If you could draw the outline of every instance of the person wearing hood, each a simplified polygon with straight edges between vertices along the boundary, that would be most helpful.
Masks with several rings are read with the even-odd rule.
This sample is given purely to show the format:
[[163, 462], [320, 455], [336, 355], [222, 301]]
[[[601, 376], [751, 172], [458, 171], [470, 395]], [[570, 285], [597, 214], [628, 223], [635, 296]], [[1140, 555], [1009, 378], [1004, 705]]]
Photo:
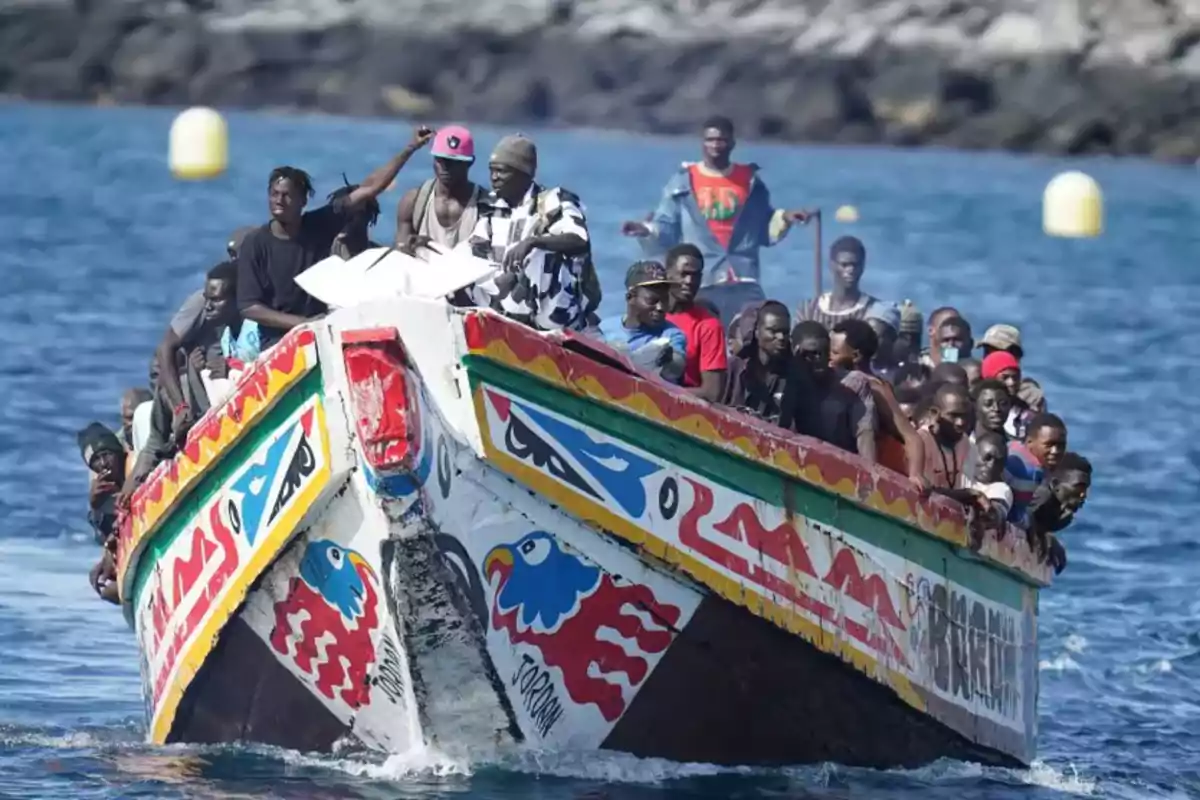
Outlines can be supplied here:
[[537, 149], [533, 140], [519, 134], [504, 137], [493, 150], [488, 164], [493, 192], [480, 202], [478, 220], [469, 240], [475, 256], [492, 260], [502, 270], [495, 277], [476, 285], [472, 293], [475, 301], [540, 330], [582, 330], [599, 322], [593, 315], [600, 302], [600, 289], [591, 260], [590, 237], [581, 201], [575, 194], [561, 187], [547, 188], [536, 182]]
[[732, 120], [722, 116], [712, 116], [702, 124], [702, 160], [698, 163], [685, 163], [666, 183], [659, 205], [648, 221], [625, 221], [622, 226], [623, 235], [637, 238], [648, 257], [659, 258], [672, 246], [688, 241], [700, 247], [707, 271], [702, 284], [702, 296], [709, 298], [718, 308], [720, 318], [729, 319], [746, 303], [765, 300], [760, 281], [759, 250], [781, 242], [795, 222], [805, 223], [813, 214], [804, 210], [786, 210], [773, 207], [768, 187], [758, 175], [758, 165], [735, 163], [731, 157], [736, 144]]
[[885, 380], [890, 381], [900, 363], [897, 353], [898, 334], [901, 323], [901, 309], [892, 303], [879, 302], [871, 305], [864, 319], [875, 333], [878, 347], [871, 362], [871, 370], [873, 374]]

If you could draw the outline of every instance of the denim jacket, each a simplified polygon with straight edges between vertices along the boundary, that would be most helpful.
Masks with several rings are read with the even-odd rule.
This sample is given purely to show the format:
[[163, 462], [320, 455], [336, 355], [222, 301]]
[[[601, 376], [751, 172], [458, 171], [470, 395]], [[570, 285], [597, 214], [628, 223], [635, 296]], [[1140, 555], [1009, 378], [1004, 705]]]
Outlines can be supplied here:
[[667, 249], [682, 242], [694, 243], [704, 255], [706, 273], [703, 284], [710, 285], [738, 279], [758, 281], [760, 276], [759, 249], [765, 246], [773, 246], [783, 239], [790, 227], [783, 223], [783, 212], [772, 207], [768, 188], [757, 176], [758, 165], [750, 164], [754, 172], [746, 201], [736, 220], [728, 248], [722, 247], [712, 233], [696, 202], [692, 189], [688, 163], [684, 163], [678, 172], [669, 179], [663, 191], [661, 200], [649, 224], [652, 235], [639, 240], [647, 257], [660, 258]]

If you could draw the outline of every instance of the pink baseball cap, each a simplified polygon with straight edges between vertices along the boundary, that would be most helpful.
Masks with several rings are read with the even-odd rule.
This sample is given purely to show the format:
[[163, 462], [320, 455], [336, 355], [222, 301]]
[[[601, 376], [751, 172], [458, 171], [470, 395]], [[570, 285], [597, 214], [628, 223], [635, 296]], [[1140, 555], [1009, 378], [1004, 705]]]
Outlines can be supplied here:
[[433, 142], [431, 151], [432, 157], [461, 161], [473, 162], [475, 157], [474, 152], [474, 142], [471, 133], [464, 127], [456, 125], [449, 125], [438, 130]]

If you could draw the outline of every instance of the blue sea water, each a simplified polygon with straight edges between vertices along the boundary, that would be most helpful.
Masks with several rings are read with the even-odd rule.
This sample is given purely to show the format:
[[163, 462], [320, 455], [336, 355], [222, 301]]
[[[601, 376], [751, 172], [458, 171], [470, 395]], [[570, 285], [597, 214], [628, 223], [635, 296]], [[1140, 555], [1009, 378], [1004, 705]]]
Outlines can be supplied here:
[[[260, 747], [145, 747], [135, 643], [118, 610], [94, 598], [85, 575], [97, 554], [85, 521], [86, 476], [73, 433], [93, 418], [115, 424], [120, 390], [144, 382], [150, 353], [174, 309], [221, 255], [230, 232], [265, 217], [265, 178], [271, 167], [289, 162], [313, 173], [320, 196], [368, 171], [408, 141], [410, 129], [391, 121], [231, 114], [232, 165], [228, 176], [207, 184], [172, 181], [164, 160], [170, 111], [72, 108], [0, 104], [0, 273], [8, 285], [0, 339], [0, 797], [563, 798], [791, 798], [1200, 797], [1200, 568], [1193, 520], [1200, 511], [1200, 352], [1192, 330], [1200, 309], [1200, 204], [1195, 171], [1134, 161], [1066, 162], [995, 154], [743, 145], [737, 155], [758, 162], [777, 202], [795, 207], [857, 205], [862, 220], [850, 227], [828, 222], [825, 241], [852, 231], [870, 248], [865, 286], [878, 296], [913, 299], [926, 311], [945, 302], [963, 309], [979, 331], [995, 321], [1016, 323], [1026, 339], [1026, 371], [1043, 383], [1052, 409], [1067, 418], [1071, 445], [1095, 463], [1095, 488], [1081, 521], [1066, 533], [1070, 567], [1041, 598], [1040, 757], [1029, 770], [988, 769], [947, 760], [919, 770], [880, 772], [829, 765], [775, 769], [722, 769], [605, 754], [514, 752], [461, 762], [426, 753], [384, 760], [348, 754], [321, 757]], [[620, 302], [620, 276], [636, 249], [617, 234], [622, 219], [642, 217], [677, 162], [695, 156], [695, 141], [579, 131], [537, 131], [543, 180], [569, 186], [585, 199], [611, 312]], [[1040, 191], [1052, 174], [1080, 165], [1106, 187], [1108, 231], [1097, 241], [1052, 241], [1040, 233]], [[800, 229], [767, 256], [766, 283], [780, 298], [795, 302], [813, 285], [810, 232]], [[378, 241], [390, 240], [397, 191], [386, 193]], [[397, 182], [407, 187], [429, 174], [428, 155], [421, 154]], [[481, 154], [506, 131], [477, 130]]]

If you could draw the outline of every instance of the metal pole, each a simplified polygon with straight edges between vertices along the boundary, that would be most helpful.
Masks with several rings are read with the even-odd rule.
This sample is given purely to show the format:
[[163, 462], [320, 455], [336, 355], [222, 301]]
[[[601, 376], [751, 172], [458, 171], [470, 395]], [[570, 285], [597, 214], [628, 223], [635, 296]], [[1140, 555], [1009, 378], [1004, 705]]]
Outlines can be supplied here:
[[823, 253], [822, 234], [822, 217], [820, 209], [816, 209], [813, 214], [815, 224], [814, 233], [814, 285], [815, 291], [814, 298], [819, 298], [822, 293]]

